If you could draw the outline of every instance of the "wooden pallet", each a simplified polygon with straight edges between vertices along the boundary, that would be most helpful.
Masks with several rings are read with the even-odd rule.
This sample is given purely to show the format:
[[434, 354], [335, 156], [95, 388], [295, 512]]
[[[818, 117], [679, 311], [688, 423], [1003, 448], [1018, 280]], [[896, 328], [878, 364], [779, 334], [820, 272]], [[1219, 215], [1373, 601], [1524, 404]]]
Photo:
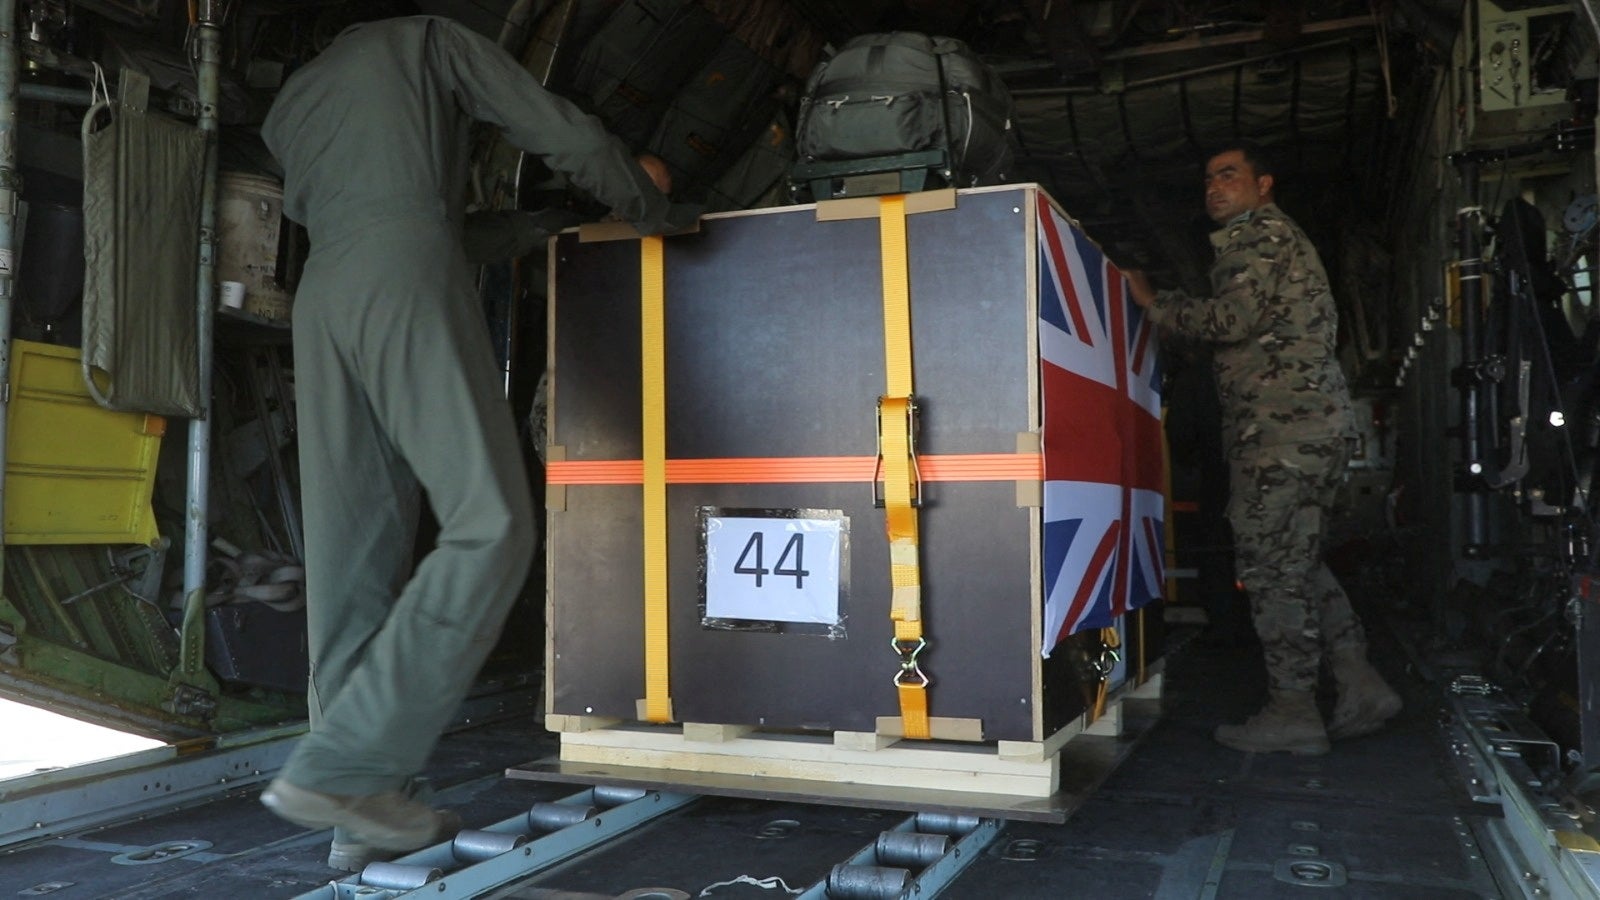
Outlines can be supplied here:
[[834, 784], [841, 783], [1048, 799], [1061, 788], [1061, 750], [1082, 736], [1120, 736], [1130, 702], [1160, 700], [1163, 677], [1158, 671], [1137, 687], [1125, 685], [1113, 691], [1100, 718], [1090, 721], [1088, 712], [1041, 742], [1008, 741], [973, 743], [950, 740], [908, 741], [892, 733], [843, 732], [823, 733], [772, 733], [746, 726], [697, 723], [654, 725], [584, 716], [548, 715], [545, 727], [561, 734], [560, 762], [657, 770], [667, 782], [672, 772], [763, 778]]

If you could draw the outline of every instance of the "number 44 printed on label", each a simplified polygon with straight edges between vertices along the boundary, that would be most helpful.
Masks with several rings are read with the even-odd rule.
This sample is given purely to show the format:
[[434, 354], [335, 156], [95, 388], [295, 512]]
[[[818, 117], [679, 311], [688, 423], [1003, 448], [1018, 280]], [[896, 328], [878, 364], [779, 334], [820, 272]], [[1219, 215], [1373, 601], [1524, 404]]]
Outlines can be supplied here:
[[705, 515], [704, 522], [706, 616], [710, 618], [833, 625], [840, 622], [840, 556], [844, 523], [842, 518], [812, 518]]
[[[763, 566], [765, 533], [759, 530], [752, 533], [734, 567], [735, 574], [754, 576], [754, 587], [760, 589], [763, 585], [763, 580], [766, 575], [793, 576], [795, 580], [794, 587], [798, 590], [803, 590], [805, 577], [811, 573], [803, 568], [805, 532], [797, 532], [790, 535], [773, 569], [769, 570]], [[784, 566], [792, 557], [792, 563], [790, 569]]]

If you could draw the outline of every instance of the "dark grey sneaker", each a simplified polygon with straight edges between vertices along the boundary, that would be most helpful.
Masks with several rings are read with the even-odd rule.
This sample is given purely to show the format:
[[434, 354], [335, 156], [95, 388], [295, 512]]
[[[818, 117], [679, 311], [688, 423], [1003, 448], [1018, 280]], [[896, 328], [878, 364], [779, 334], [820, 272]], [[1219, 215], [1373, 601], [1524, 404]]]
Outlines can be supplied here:
[[441, 840], [461, 829], [461, 819], [453, 812], [435, 810], [396, 791], [360, 796], [335, 795], [301, 788], [279, 777], [261, 794], [261, 802], [281, 817], [303, 827], [317, 829], [334, 827], [346, 829], [354, 839], [377, 850], [407, 852]]

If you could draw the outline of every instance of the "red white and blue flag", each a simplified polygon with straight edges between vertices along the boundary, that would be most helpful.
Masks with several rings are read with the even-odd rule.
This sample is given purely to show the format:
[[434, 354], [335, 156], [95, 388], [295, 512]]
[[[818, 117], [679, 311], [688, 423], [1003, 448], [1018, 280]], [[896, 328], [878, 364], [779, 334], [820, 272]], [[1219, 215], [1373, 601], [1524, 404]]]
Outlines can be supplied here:
[[1125, 277], [1083, 233], [1045, 202], [1039, 202], [1039, 337], [1043, 407], [1045, 612], [1043, 654], [1047, 657], [1062, 638], [1084, 630], [1111, 626], [1118, 617], [1159, 597], [1163, 591], [1164, 515], [1159, 363], [1153, 325], [1128, 297]]

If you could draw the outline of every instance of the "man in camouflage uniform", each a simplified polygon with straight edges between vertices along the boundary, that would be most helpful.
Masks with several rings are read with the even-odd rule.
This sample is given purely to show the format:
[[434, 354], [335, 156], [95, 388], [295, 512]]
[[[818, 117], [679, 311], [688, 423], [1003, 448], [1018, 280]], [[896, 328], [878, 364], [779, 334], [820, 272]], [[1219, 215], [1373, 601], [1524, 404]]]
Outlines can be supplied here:
[[[1195, 298], [1176, 291], [1154, 291], [1142, 273], [1129, 273], [1131, 295], [1164, 330], [1212, 343], [1232, 491], [1227, 513], [1235, 533], [1240, 577], [1250, 595], [1254, 624], [1264, 646], [1271, 695], [1266, 707], [1242, 725], [1221, 725], [1214, 735], [1224, 745], [1244, 751], [1319, 754], [1328, 752], [1330, 739], [1373, 732], [1398, 711], [1402, 701], [1367, 662], [1365, 634], [1342, 589], [1321, 559], [1325, 523], [1347, 464], [1355, 426], [1347, 386], [1335, 354], [1338, 315], [1322, 263], [1308, 237], [1272, 201], [1273, 176], [1255, 149], [1241, 146], [1213, 156], [1205, 167], [1206, 210], [1221, 227], [1210, 238], [1218, 254], [1211, 270], [1212, 298]], [[1332, 720], [1325, 727], [1314, 694], [1321, 661], [1326, 655], [1340, 688]]]

